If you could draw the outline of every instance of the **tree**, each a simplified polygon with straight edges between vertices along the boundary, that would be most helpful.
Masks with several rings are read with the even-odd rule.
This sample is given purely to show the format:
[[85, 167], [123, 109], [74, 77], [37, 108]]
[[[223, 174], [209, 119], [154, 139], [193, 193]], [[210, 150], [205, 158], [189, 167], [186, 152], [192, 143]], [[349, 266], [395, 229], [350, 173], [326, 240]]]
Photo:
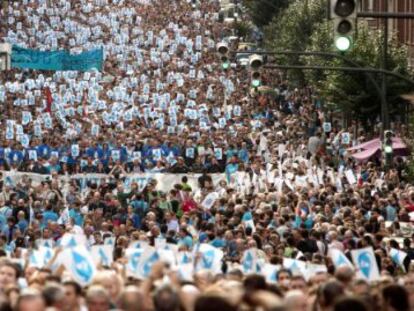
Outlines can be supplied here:
[[[326, 17], [326, 4], [325, 0], [295, 0], [276, 18], [264, 29], [265, 33], [265, 44], [269, 50], [278, 51], [288, 50], [293, 51], [305, 51], [310, 41], [311, 35], [317, 30], [316, 28]], [[304, 85], [306, 81], [303, 71], [297, 70], [289, 70], [288, 75], [289, 79], [299, 85]], [[282, 57], [279, 62], [283, 64], [304, 64], [300, 57], [296, 56]]]
[[246, 0], [242, 3], [245, 5], [254, 24], [260, 28], [261, 28], [269, 24], [269, 22], [287, 7], [290, 1], [291, 0]]
[[[334, 40], [332, 22], [327, 20], [326, 7], [326, 0], [295, 0], [268, 25], [264, 28], [265, 34], [265, 43], [268, 50], [273, 51], [319, 51], [334, 52], [333, 44]], [[331, 109], [339, 110], [351, 118], [357, 118], [372, 124], [380, 114], [380, 101], [377, 90], [365, 73], [355, 73], [332, 71], [314, 71], [288, 70], [288, 78], [292, 84], [301, 86], [308, 85], [317, 90], [324, 99], [334, 104]], [[346, 56], [363, 67], [381, 68], [382, 31], [370, 29], [364, 22], [359, 22], [358, 30], [351, 50], [347, 52]], [[387, 100], [390, 113], [395, 117], [402, 114], [405, 102], [399, 95], [409, 92], [412, 87], [405, 82], [392, 77], [387, 77]], [[395, 39], [391, 37], [388, 47], [387, 69], [407, 76], [411, 74], [408, 68], [407, 55], [407, 50], [399, 45]], [[350, 66], [346, 62], [336, 59], [324, 59], [320, 57], [308, 57], [290, 56], [277, 58], [278, 64], [286, 65]], [[380, 75], [372, 74], [373, 78], [381, 85]]]
[[238, 37], [244, 38], [248, 41], [252, 33], [252, 27], [253, 27], [251, 23], [247, 21], [243, 20], [239, 20], [235, 22], [234, 27], [236, 33]]
[[[306, 72], [306, 81], [318, 90], [323, 97], [335, 104], [333, 108], [341, 110], [353, 119], [357, 118], [368, 123], [374, 123], [381, 113], [380, 99], [376, 89], [365, 73], [358, 73], [323, 71], [314, 72]], [[370, 29], [363, 21], [358, 24], [358, 31], [351, 50], [345, 55], [363, 67], [380, 68], [382, 57], [381, 51], [383, 36], [381, 31]], [[310, 38], [307, 51], [327, 51], [332, 50], [334, 40], [331, 21], [324, 21], [315, 26], [315, 30]], [[410, 90], [410, 85], [393, 77], [387, 77], [387, 100], [390, 114], [396, 116], [404, 109], [405, 101], [399, 96]], [[407, 50], [399, 45], [395, 39], [391, 38], [388, 45], [389, 52], [387, 62], [388, 69], [409, 77]], [[308, 65], [316, 64], [330, 66], [350, 66], [340, 59], [330, 59], [322, 60], [318, 57], [307, 57], [301, 59]], [[372, 74], [373, 78], [381, 85], [380, 75]]]

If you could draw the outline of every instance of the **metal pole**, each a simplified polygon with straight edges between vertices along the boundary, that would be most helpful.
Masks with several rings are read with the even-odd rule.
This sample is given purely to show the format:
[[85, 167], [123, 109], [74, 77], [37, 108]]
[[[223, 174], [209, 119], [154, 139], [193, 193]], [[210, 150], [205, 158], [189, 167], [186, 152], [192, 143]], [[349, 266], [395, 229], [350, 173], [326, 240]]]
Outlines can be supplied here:
[[378, 69], [367, 67], [345, 67], [335, 66], [331, 67], [321, 66], [312, 66], [292, 65], [265, 65], [264, 68], [285, 69], [292, 69], [315, 70], [320, 70], [341, 71], [358, 72], [373, 73], [377, 73], [384, 74], [396, 77], [401, 79], [405, 81], [414, 86], [414, 81], [408, 78], [394, 72], [386, 70]]
[[[286, 51], [269, 52], [265, 51], [244, 51], [240, 53], [247, 54], [272, 55], [303, 55], [318, 56], [338, 58], [341, 59], [351, 65], [356, 67], [357, 70], [349, 70], [353, 68], [347, 67], [334, 67], [338, 69], [330, 69], [326, 67], [321, 66], [316, 69], [341, 70], [338, 68], [349, 68], [344, 71], [353, 71], [364, 72], [372, 83], [377, 91], [379, 97], [381, 102], [381, 111], [383, 111], [383, 107], [388, 110], [388, 106], [386, 101], [386, 97], [382, 89], [377, 82], [370, 73], [379, 73], [391, 76], [405, 81], [414, 86], [414, 81], [407, 77], [402, 75], [397, 72], [390, 71], [383, 69], [379, 69], [368, 67], [362, 67], [356, 62], [340, 54], [331, 52], [322, 52], [318, 51], [312, 52]], [[282, 68], [278, 67], [280, 69], [313, 69], [308, 66], [304, 66], [304, 68], [293, 67], [286, 68]], [[277, 68], [271, 66], [267, 66], [267, 68]], [[233, 51], [231, 53], [237, 54], [237, 52]], [[382, 118], [382, 112], [381, 115]]]
[[[271, 55], [303, 55], [327, 57], [336, 58], [340, 59], [354, 67], [359, 68], [363, 68], [356, 62], [352, 60], [341, 54], [332, 52], [309, 51], [305, 52], [297, 51], [289, 51], [271, 52], [263, 51], [245, 52], [243, 51], [244, 54], [248, 54]], [[374, 78], [368, 71], [364, 71], [364, 72], [375, 88], [377, 92], [381, 102], [381, 107], [386, 104], [386, 100], [381, 88], [377, 81]], [[232, 53], [237, 53], [236, 51]]]
[[[385, 100], [381, 102], [382, 129], [382, 133], [389, 129], [389, 117], [388, 104], [386, 99], [387, 97], [387, 80], [386, 82], [387, 77], [384, 72], [382, 75], [382, 95]], [[384, 26], [383, 29], [383, 39], [382, 56], [382, 60], [381, 67], [383, 70], [387, 70], [387, 66], [388, 44], [388, 19], [383, 19]], [[385, 12], [388, 12], [388, 0], [383, 0], [384, 8]]]

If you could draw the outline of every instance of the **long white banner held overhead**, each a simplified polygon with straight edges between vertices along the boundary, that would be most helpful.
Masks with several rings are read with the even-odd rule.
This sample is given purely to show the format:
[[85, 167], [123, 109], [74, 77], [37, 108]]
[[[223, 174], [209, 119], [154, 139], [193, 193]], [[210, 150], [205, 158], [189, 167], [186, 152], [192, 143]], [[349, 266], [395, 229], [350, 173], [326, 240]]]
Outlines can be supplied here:
[[[125, 189], [130, 189], [131, 184], [135, 182], [141, 191], [151, 180], [157, 180], [157, 189], [165, 192], [170, 191], [174, 184], [180, 184], [182, 177], [187, 176], [189, 185], [194, 190], [199, 188], [198, 180], [201, 174], [180, 174], [158, 173], [142, 173], [138, 174], [127, 174], [123, 180]], [[82, 190], [86, 188], [88, 184], [92, 184], [93, 183], [99, 185], [110, 180], [112, 176], [104, 174], [95, 174], [78, 174], [66, 176], [65, 175], [59, 176], [59, 180], [62, 184], [66, 184], [71, 180], [77, 180]], [[31, 179], [33, 185], [37, 185], [44, 181], [51, 180], [51, 175], [44, 175], [32, 173], [3, 171], [3, 180], [5, 184], [14, 186], [22, 180], [23, 176], [26, 176]], [[220, 180], [225, 180], [225, 174], [211, 174], [214, 186], [218, 184]]]
[[[323, 176], [326, 173], [332, 183], [337, 185], [338, 189], [342, 189], [341, 179], [340, 177], [344, 174], [331, 171], [324, 173], [321, 169], [316, 174], [310, 170], [306, 176], [296, 176], [292, 173], [289, 173], [276, 176], [277, 169], [271, 170], [270, 169], [257, 174], [250, 175], [249, 173], [237, 171], [230, 174], [219, 173], [210, 175], [215, 187], [222, 180], [226, 181], [239, 192], [244, 193], [249, 193], [252, 189], [256, 190], [267, 191], [270, 184], [274, 184], [279, 193], [283, 191], [283, 184], [292, 190], [307, 187], [310, 183], [317, 187], [323, 183]], [[156, 173], [140, 173], [136, 174], [127, 174], [123, 176], [124, 188], [128, 191], [132, 183], [136, 183], [140, 191], [152, 180], [157, 180], [157, 189], [162, 191], [167, 192], [176, 184], [181, 184], [182, 177], [186, 176], [189, 184], [193, 190], [199, 189], [199, 184], [198, 179], [203, 175], [190, 173], [186, 174]], [[63, 187], [71, 180], [77, 180], [82, 191], [88, 186], [87, 185], [93, 183], [99, 185], [110, 180], [112, 175], [91, 173], [89, 174], [59, 175], [58, 179]], [[25, 176], [31, 179], [33, 184], [37, 185], [44, 181], [52, 179], [51, 175], [44, 175], [32, 173], [20, 172], [2, 171], [5, 185], [15, 185]], [[353, 179], [348, 182], [352, 188], [356, 185]], [[205, 204], [209, 205], [215, 200], [210, 200]]]

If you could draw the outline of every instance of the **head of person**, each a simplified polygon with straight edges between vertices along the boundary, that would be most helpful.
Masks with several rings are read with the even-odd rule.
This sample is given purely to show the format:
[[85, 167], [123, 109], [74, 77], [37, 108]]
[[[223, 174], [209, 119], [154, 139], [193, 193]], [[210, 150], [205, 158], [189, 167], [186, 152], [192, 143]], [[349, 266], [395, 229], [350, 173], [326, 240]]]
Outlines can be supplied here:
[[292, 277], [290, 281], [290, 289], [295, 290], [299, 290], [303, 292], [303, 293], [307, 293], [307, 283], [303, 276], [299, 275], [296, 275]]
[[0, 290], [4, 290], [6, 286], [15, 285], [17, 285], [18, 278], [20, 277], [21, 271], [18, 265], [10, 261], [4, 261], [0, 263]]
[[194, 310], [195, 311], [208, 311], [212, 310], [229, 311], [236, 311], [238, 308], [230, 303], [228, 300], [221, 296], [217, 295], [216, 295], [205, 294], [198, 297], [195, 303]]
[[346, 311], [350, 310], [355, 311], [368, 311], [369, 309], [365, 302], [362, 300], [358, 298], [354, 297], [346, 297], [338, 299], [334, 306], [334, 311]]
[[390, 284], [382, 289], [382, 304], [385, 311], [407, 311], [410, 309], [409, 298], [408, 293], [406, 289], [400, 285], [396, 284]]
[[139, 311], [144, 310], [143, 301], [144, 298], [142, 293], [138, 287], [134, 286], [127, 286], [121, 293], [117, 304], [118, 308], [124, 311]]
[[179, 311], [180, 309], [180, 299], [177, 292], [171, 287], [169, 286], [163, 286], [156, 290], [154, 294], [153, 300], [154, 306], [157, 311]]
[[287, 311], [305, 311], [308, 309], [307, 298], [306, 294], [301, 290], [297, 289], [293, 290], [291, 290], [287, 292], [284, 298], [285, 308], [286, 306]]
[[45, 287], [42, 292], [42, 294], [46, 307], [52, 307], [57, 309], [60, 310], [63, 308], [64, 304], [65, 294], [64, 289], [60, 284], [56, 283], [50, 283], [45, 286]]
[[352, 291], [354, 295], [358, 296], [362, 296], [369, 295], [370, 291], [370, 285], [366, 280], [362, 279], [357, 279], [359, 280], [354, 281], [352, 285]]
[[85, 299], [88, 311], [108, 311], [110, 308], [110, 296], [107, 290], [102, 286], [97, 285], [93, 285], [87, 290]]
[[354, 276], [354, 270], [350, 267], [346, 265], [342, 265], [338, 267], [335, 272], [335, 278], [345, 286], [349, 285], [352, 281]]
[[181, 292], [180, 296], [185, 303], [185, 307], [190, 309], [193, 310], [194, 308], [195, 302], [197, 298], [200, 294], [200, 291], [195, 285], [191, 284], [186, 284], [181, 287]]
[[23, 290], [18, 299], [16, 305], [15, 310], [18, 311], [43, 311], [46, 309], [46, 305], [41, 293], [41, 292], [38, 291], [34, 289], [29, 288], [24, 290]]
[[277, 311], [287, 311], [287, 309], [283, 303], [283, 301], [279, 295], [267, 290], [265, 291], [260, 290], [253, 292], [244, 298], [244, 303], [248, 304], [249, 310]]
[[80, 303], [80, 299], [82, 295], [82, 289], [80, 285], [74, 281], [67, 281], [63, 283], [65, 299], [64, 297], [64, 305], [63, 310], [68, 310], [66, 311], [74, 310], [78, 309]]
[[409, 272], [403, 279], [404, 288], [408, 291], [409, 295], [409, 301], [411, 306], [414, 306], [414, 274], [411, 272]]
[[289, 284], [292, 276], [292, 272], [290, 270], [286, 269], [280, 269], [277, 273], [277, 277], [278, 283], [279, 283], [285, 286]]
[[317, 307], [324, 311], [328, 311], [332, 310], [335, 303], [337, 299], [338, 299], [344, 295], [345, 289], [343, 284], [337, 281], [329, 281], [326, 283], [321, 285], [318, 289], [316, 298], [315, 303]]
[[122, 280], [114, 271], [108, 270], [102, 270], [104, 271], [99, 271], [94, 278], [92, 283], [95, 285], [99, 285], [104, 287], [107, 291], [109, 295], [112, 302], [115, 303], [118, 299], [122, 286]]
[[13, 311], [14, 309], [11, 304], [10, 302], [5, 299], [4, 300], [0, 300], [0, 311]]
[[266, 290], [267, 286], [267, 285], [266, 281], [264, 277], [260, 275], [250, 275], [246, 277], [243, 284], [246, 291], [247, 292], [255, 291], [258, 290]]

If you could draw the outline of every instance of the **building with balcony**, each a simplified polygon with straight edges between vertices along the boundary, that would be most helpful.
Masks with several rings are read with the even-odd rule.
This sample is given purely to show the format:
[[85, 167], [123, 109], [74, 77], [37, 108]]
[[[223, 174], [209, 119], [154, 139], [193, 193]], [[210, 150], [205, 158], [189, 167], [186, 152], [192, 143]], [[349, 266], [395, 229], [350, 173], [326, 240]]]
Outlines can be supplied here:
[[[389, 19], [388, 22], [389, 35], [395, 34], [400, 43], [407, 46], [408, 50], [409, 62], [410, 67], [414, 69], [414, 19]], [[414, 13], [414, 0], [361, 0], [361, 11], [385, 12], [406, 13], [408, 12]], [[366, 18], [368, 25], [374, 28], [383, 28], [383, 19]]]

